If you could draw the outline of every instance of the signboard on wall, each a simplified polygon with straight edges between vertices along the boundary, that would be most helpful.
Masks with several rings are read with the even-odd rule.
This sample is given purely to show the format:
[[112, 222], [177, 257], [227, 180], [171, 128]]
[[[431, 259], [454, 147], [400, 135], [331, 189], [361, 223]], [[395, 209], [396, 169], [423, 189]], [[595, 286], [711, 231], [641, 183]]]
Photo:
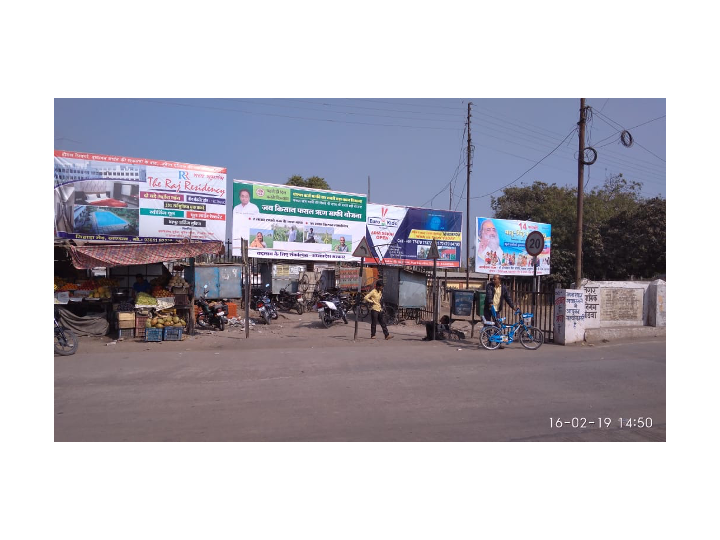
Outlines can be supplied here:
[[537, 258], [537, 275], [546, 275], [550, 273], [551, 224], [547, 224], [528, 221], [507, 220], [479, 217], [476, 219], [475, 260], [475, 271], [492, 274], [511, 275], [523, 275], [530, 276], [534, 275], [533, 258], [526, 250], [526, 238], [534, 231], [538, 231], [544, 235], [544, 245]]
[[56, 237], [83, 240], [102, 240], [120, 242], [172, 242], [183, 239], [210, 241], [225, 240], [226, 168], [155, 160], [56, 150], [54, 154], [54, 204]]
[[433, 266], [433, 260], [429, 256], [432, 243], [434, 239], [438, 249], [437, 267], [460, 267], [462, 228], [462, 213], [458, 212], [392, 205], [368, 204], [367, 231], [367, 240], [376, 257], [366, 258], [366, 263], [371, 264]]
[[358, 261], [353, 252], [365, 235], [366, 208], [367, 202], [366, 195], [296, 187], [287, 185], [269, 184], [239, 180], [233, 180], [233, 255], [239, 255], [240, 243], [243, 238], [249, 240], [249, 253], [251, 257], [261, 258], [326, 261], [331, 262]]

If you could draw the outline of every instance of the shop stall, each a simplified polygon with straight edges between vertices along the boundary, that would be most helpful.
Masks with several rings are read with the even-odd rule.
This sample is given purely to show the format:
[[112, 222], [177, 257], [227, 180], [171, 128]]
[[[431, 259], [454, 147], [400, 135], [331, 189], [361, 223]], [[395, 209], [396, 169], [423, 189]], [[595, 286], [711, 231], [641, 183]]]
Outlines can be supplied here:
[[[222, 248], [222, 242], [180, 242], [155, 245], [136, 244], [130, 245], [105, 245], [63, 246], [72, 265], [67, 265], [63, 257], [56, 252], [55, 304], [63, 304], [59, 309], [60, 317], [70, 321], [75, 329], [80, 328], [80, 335], [108, 335], [118, 339], [134, 338], [154, 341], [182, 339], [182, 335], [193, 331], [192, 286], [184, 277], [184, 268], [178, 261], [208, 253], [218, 253]], [[136, 274], [142, 274], [149, 283], [149, 290], [136, 293], [133, 287]], [[106, 330], [102, 334], [98, 319], [107, 321]]]

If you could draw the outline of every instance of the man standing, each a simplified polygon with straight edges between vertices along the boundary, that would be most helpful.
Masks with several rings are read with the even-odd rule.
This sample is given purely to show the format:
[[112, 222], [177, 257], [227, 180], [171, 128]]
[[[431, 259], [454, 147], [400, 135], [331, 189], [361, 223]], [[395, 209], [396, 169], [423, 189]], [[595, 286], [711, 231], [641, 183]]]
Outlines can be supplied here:
[[393, 336], [390, 335], [386, 324], [384, 311], [383, 313], [381, 306], [383, 284], [382, 280], [378, 280], [374, 289], [364, 297], [364, 301], [371, 303], [371, 339], [376, 339], [376, 330], [378, 321], [387, 340], [392, 339]]
[[482, 223], [479, 230], [479, 235], [478, 256], [480, 261], [485, 261], [487, 257], [491, 258], [491, 265], [496, 265], [503, 256], [503, 251], [500, 247], [498, 234], [493, 221], [490, 219], [485, 219]]
[[[484, 318], [489, 322], [495, 322], [499, 327], [499, 323], [495, 320], [498, 313], [499, 314], [503, 307], [503, 302], [507, 302], [512, 309], [515, 309], [507, 287], [501, 283], [500, 276], [496, 274], [488, 283], [486, 287], [486, 292], [484, 308]], [[499, 348], [505, 348], [501, 344]]]
[[142, 274], [138, 273], [136, 276], [136, 281], [133, 285], [134, 294], [136, 297], [138, 293], [143, 292], [149, 293], [151, 291], [151, 287], [150, 283], [146, 280]]
[[288, 241], [291, 242], [295, 242], [296, 240], [297, 230], [295, 225], [292, 225], [289, 234]]

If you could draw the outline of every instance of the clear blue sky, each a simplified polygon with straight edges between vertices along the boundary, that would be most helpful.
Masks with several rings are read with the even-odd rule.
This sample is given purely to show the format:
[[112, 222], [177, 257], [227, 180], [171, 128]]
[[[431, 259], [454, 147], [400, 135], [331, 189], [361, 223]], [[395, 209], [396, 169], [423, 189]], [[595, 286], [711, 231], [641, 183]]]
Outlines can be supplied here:
[[[54, 113], [54, 148], [227, 167], [229, 180], [240, 179], [283, 184], [292, 174], [323, 176], [334, 190], [366, 193], [370, 176], [370, 202], [449, 209], [451, 183], [453, 187], [453, 209], [465, 212], [467, 102], [472, 101], [471, 137], [474, 151], [470, 184], [470, 217], [491, 215], [490, 194], [499, 196], [503, 186], [529, 184], [536, 180], [577, 187], [577, 132], [565, 139], [577, 126], [580, 99], [382, 99], [269, 99], [229, 98], [225, 99], [56, 99]], [[599, 186], [607, 175], [622, 173], [626, 178], [642, 182], [645, 196], [665, 195], [666, 99], [585, 98], [595, 113], [586, 133], [589, 145], [597, 144], [598, 161], [586, 169], [587, 190]], [[619, 145], [619, 130], [629, 129], [635, 141], [630, 149]], [[550, 153], [548, 157], [519, 179], [526, 171]]]

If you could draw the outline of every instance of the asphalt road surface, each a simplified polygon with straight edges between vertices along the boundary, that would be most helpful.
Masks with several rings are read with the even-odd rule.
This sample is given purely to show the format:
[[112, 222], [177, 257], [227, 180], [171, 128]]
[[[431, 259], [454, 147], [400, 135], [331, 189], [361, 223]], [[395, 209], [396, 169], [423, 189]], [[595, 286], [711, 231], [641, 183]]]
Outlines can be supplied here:
[[[666, 397], [665, 339], [568, 346], [545, 344], [537, 351], [528, 351], [516, 343], [503, 350], [489, 351], [479, 348], [477, 337], [460, 342], [422, 342], [423, 326], [392, 326], [393, 340], [369, 340], [369, 325], [361, 322], [358, 340], [353, 342], [353, 321], [326, 329], [320, 327], [314, 314], [284, 317], [268, 327], [255, 326], [248, 340], [239, 329], [191, 338], [181, 342], [148, 343], [129, 341], [110, 344], [107, 338], [83, 338], [76, 356], [55, 357], [55, 441], [665, 441]], [[652, 427], [620, 427], [618, 419], [651, 418]]]

